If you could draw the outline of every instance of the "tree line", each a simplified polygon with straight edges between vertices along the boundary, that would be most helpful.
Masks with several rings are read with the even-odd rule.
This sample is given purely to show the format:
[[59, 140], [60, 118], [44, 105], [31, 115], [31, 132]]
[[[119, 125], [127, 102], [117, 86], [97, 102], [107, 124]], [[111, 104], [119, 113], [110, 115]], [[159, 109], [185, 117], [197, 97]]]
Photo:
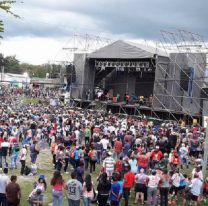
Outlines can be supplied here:
[[51, 64], [34, 65], [26, 63], [20, 63], [20, 61], [15, 57], [17, 56], [9, 56], [3, 57], [2, 53], [1, 55], [0, 53], [0, 57], [1, 73], [2, 71], [2, 66], [4, 66], [4, 72], [7, 73], [22, 74], [25, 72], [27, 72], [28, 73], [30, 77], [35, 77], [44, 78], [48, 73], [50, 78], [55, 78], [60, 77], [60, 72], [62, 71], [63, 73], [63, 69], [66, 70], [61, 66], [63, 65]]

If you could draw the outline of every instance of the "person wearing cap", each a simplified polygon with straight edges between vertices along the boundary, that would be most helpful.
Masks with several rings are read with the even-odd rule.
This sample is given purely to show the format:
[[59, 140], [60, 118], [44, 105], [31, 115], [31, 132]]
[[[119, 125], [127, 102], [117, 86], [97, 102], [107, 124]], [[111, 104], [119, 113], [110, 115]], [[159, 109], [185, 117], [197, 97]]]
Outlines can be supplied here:
[[115, 161], [112, 157], [112, 153], [111, 152], [107, 152], [107, 156], [104, 160], [103, 163], [103, 167], [108, 176], [108, 177], [112, 177], [112, 175], [114, 171], [114, 167]]
[[7, 206], [18, 206], [20, 203], [21, 194], [21, 190], [19, 184], [15, 182], [17, 182], [17, 176], [13, 175], [11, 177], [11, 182], [7, 185], [6, 190]]
[[152, 165], [152, 169], [154, 169], [155, 165], [159, 163], [159, 162], [163, 156], [162, 152], [159, 150], [159, 146], [156, 146], [155, 150], [153, 150], [151, 154], [152, 162], [151, 167]]
[[[37, 182], [35, 182], [35, 187], [36, 189], [40, 189], [42, 191], [40, 196], [39, 201], [43, 201], [44, 196], [44, 192], [45, 192], [47, 188], [47, 184], [45, 180], [45, 176], [44, 175], [40, 175]], [[41, 205], [42, 204], [38, 205], [41, 206]]]

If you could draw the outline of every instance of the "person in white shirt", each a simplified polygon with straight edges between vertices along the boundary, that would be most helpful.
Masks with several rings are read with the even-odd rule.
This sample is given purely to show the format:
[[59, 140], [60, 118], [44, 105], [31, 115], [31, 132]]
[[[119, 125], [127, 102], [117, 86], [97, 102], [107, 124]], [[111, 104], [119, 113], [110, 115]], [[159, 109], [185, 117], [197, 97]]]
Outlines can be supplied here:
[[23, 175], [24, 173], [26, 161], [27, 155], [27, 146], [25, 145], [24, 144], [20, 152], [20, 159], [21, 167], [20, 174]]
[[177, 169], [177, 171], [173, 174], [171, 178], [172, 186], [171, 190], [172, 196], [172, 198], [177, 196], [178, 190], [180, 186], [180, 183], [181, 179], [184, 179], [183, 175], [179, 172], [179, 169]]
[[[10, 147], [10, 144], [7, 140], [7, 138], [4, 138], [4, 142], [2, 142], [0, 146], [1, 148], [1, 155], [3, 159], [5, 164], [5, 167], [7, 167], [7, 159], [8, 151]], [[0, 165], [3, 169], [3, 161], [1, 162], [0, 163], [2, 165]]]
[[105, 137], [101, 139], [100, 142], [103, 146], [103, 150], [107, 150], [109, 143], [109, 139], [108, 141], [107, 137]]
[[[0, 174], [0, 204], [1, 206], [5, 206], [7, 205], [6, 200], [6, 187], [10, 182], [10, 178], [7, 176], [8, 172], [8, 168], [4, 168], [4, 171], [3, 169], [4, 174]], [[2, 173], [2, 168], [0, 168], [1, 170]]]
[[155, 170], [152, 170], [152, 174], [147, 177], [147, 186], [148, 188], [147, 193], [147, 197], [148, 205], [156, 206], [156, 202], [157, 190], [160, 179], [159, 176], [155, 175], [157, 174]]
[[201, 165], [197, 165], [197, 167], [193, 169], [192, 174], [192, 179], [193, 179], [195, 174], [197, 174], [199, 178], [203, 181], [203, 180], [202, 166]]
[[[191, 184], [189, 186], [191, 195], [190, 196], [188, 200], [192, 200], [193, 201], [195, 206], [198, 206], [199, 205], [199, 201], [198, 201], [200, 196], [202, 193], [203, 183], [201, 179], [199, 178], [198, 174], [195, 173], [194, 177], [195, 178], [191, 180]], [[183, 202], [183, 206], [187, 205], [186, 204], [186, 199], [188, 198], [184, 198]]]

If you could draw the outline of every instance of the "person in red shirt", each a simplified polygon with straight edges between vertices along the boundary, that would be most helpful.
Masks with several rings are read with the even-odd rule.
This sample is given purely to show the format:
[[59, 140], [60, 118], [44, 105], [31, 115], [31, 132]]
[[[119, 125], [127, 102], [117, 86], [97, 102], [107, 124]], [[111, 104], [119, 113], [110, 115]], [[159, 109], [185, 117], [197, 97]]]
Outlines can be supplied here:
[[117, 139], [114, 145], [114, 158], [117, 159], [118, 158], [120, 153], [122, 152], [123, 146], [122, 142], [119, 137], [118, 139], [117, 137]]
[[124, 175], [123, 193], [124, 198], [125, 202], [125, 206], [128, 206], [128, 202], [130, 193], [130, 190], [133, 186], [135, 178], [135, 174], [131, 172], [131, 168], [130, 165], [127, 165], [125, 168], [126, 173]]
[[151, 154], [152, 162], [151, 166], [153, 170], [155, 167], [155, 165], [157, 165], [163, 156], [162, 152], [159, 150], [159, 146], [156, 146], [155, 150], [153, 150]]
[[143, 167], [145, 174], [147, 171], [147, 170], [149, 163], [149, 158], [146, 154], [144, 150], [139, 156], [138, 154], [137, 161], [138, 167], [138, 171], [140, 171]]
[[173, 150], [171, 156], [171, 163], [170, 161], [171, 164], [170, 165], [172, 170], [175, 171], [175, 170], [179, 164], [180, 163], [180, 159], [179, 155], [178, 155], [176, 150]]
[[120, 158], [116, 160], [115, 165], [115, 170], [114, 168], [115, 172], [121, 173], [119, 172], [122, 172], [122, 158], [123, 160], [122, 155]]
[[203, 185], [203, 193], [206, 198], [208, 197], [208, 179], [207, 177]]

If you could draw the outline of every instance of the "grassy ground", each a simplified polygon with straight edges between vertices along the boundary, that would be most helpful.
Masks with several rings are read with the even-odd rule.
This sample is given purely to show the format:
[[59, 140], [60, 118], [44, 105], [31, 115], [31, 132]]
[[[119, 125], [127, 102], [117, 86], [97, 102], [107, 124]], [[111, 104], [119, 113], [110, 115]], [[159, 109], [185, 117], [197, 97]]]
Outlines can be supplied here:
[[[44, 201], [44, 206], [51, 205], [52, 201], [51, 189], [50, 182], [53, 172], [52, 163], [51, 165], [52, 160], [51, 158], [50, 151], [48, 150], [43, 150], [45, 151], [41, 151], [40, 155], [38, 157], [38, 175], [30, 177], [24, 176], [19, 176], [19, 172], [20, 164], [18, 170], [11, 170], [9, 171], [9, 175], [15, 174], [18, 175], [18, 183], [20, 184], [22, 192], [22, 198], [21, 205], [24, 206], [28, 205], [27, 200], [28, 197], [33, 188], [33, 184], [38, 178], [39, 174], [44, 174], [46, 178], [46, 181], [48, 185], [47, 192], [46, 190]], [[97, 183], [96, 179], [99, 173], [99, 167], [97, 167], [95, 172], [93, 174], [93, 182], [97, 184]], [[70, 171], [69, 174], [67, 174], [63, 173], [63, 177], [66, 183], [70, 178]], [[134, 193], [132, 193], [129, 204], [130, 206], [135, 205], [133, 202]], [[66, 192], [65, 192], [63, 204], [63, 206], [67, 206]], [[180, 197], [176, 205], [182, 205]], [[187, 170], [186, 169], [186, 173], [189, 175], [191, 173], [191, 169]], [[207, 206], [208, 204], [208, 203], [202, 203], [201, 206]], [[125, 205], [124, 204], [123, 201], [122, 199], [121, 206]], [[83, 205], [82, 201], [81, 200], [81, 205]]]
[[36, 98], [24, 97], [23, 100], [24, 103], [27, 104], [37, 105], [39, 103], [40, 99], [41, 98]]

